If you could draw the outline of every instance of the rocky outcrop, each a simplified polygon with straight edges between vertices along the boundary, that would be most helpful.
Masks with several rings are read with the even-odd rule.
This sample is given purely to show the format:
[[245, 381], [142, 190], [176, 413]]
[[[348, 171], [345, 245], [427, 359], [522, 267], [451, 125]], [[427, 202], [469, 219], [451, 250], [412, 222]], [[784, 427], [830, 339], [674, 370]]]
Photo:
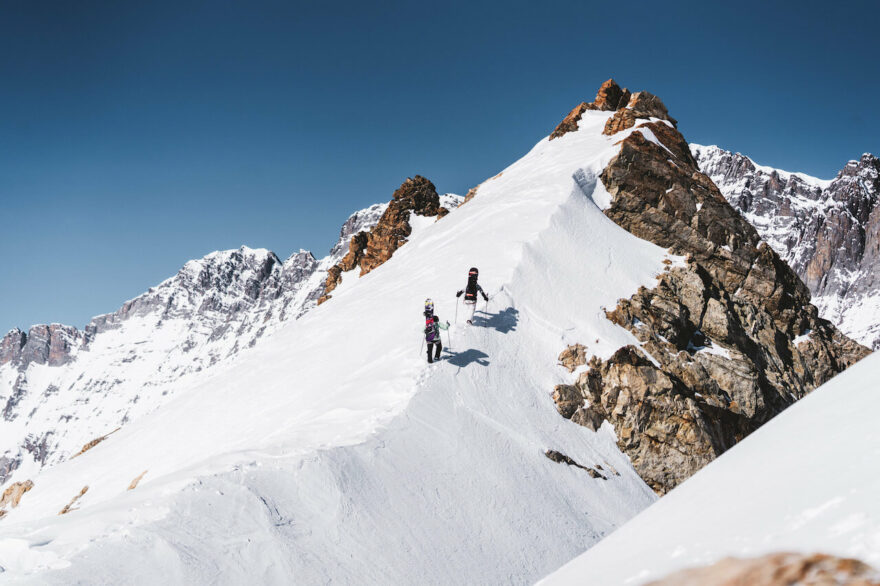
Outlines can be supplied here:
[[613, 111], [626, 106], [630, 99], [630, 92], [626, 89], [621, 89], [612, 78], [601, 85], [593, 102], [584, 102], [575, 107], [554, 130], [549, 137], [550, 141], [560, 137], [569, 132], [576, 131], [580, 120], [584, 112], [588, 110]]
[[758, 166], [747, 157], [714, 147], [692, 146], [692, 150], [702, 171], [711, 177], [734, 208], [756, 227], [759, 233], [806, 283], [821, 314], [860, 341], [876, 348], [880, 345], [880, 243], [880, 161], [866, 152], [859, 160], [850, 161], [833, 181], [824, 181], [807, 175]]
[[86, 494], [89, 489], [89, 486], [84, 486], [79, 493], [72, 498], [72, 500], [59, 511], [58, 515], [64, 515], [68, 513], [79, 509], [76, 506], [82, 497]]
[[5, 513], [8, 508], [14, 508], [18, 506], [23, 495], [33, 488], [33, 483], [30, 479], [25, 481], [13, 483], [5, 489], [0, 498], [0, 516]]
[[633, 94], [626, 106], [618, 110], [606, 123], [603, 134], [612, 135], [632, 127], [638, 119], [646, 119], [657, 118], [669, 121], [673, 126], [678, 125], [676, 121], [669, 116], [665, 106], [660, 99], [645, 91]]
[[[665, 493], [798, 399], [867, 354], [868, 350], [842, 335], [833, 325], [819, 317], [806, 286], [728, 203], [708, 177], [700, 173], [685, 140], [667, 118], [641, 122], [620, 144], [620, 152], [602, 172], [601, 180], [613, 199], [605, 215], [630, 232], [686, 258], [684, 266], [667, 267], [654, 289], [643, 288], [606, 313], [609, 319], [631, 332], [639, 341], [639, 346], [626, 346], [604, 361], [594, 359], [573, 385], [558, 385], [553, 397], [561, 414], [595, 430], [606, 420], [613, 425], [620, 445], [644, 480], [659, 494]], [[665, 109], [656, 97], [640, 92], [649, 108], [629, 110], [637, 120], [665, 117]], [[560, 357], [560, 362], [578, 366], [584, 359], [569, 347]]]
[[138, 485], [140, 481], [141, 481], [148, 471], [149, 470], [144, 470], [143, 472], [132, 480], [127, 488], [127, 490], [134, 490]]
[[84, 444], [82, 448], [75, 454], [71, 456], [71, 459], [75, 458], [96, 446], [105, 440], [111, 435], [115, 433], [121, 429], [121, 427], [117, 427], [117, 428], [110, 432], [102, 436], [100, 436]]
[[17, 407], [28, 393], [28, 382], [26, 372], [18, 372], [10, 390], [10, 391], [2, 412], [3, 418], [7, 421], [13, 421], [18, 415]]
[[363, 276], [390, 259], [394, 252], [406, 242], [412, 231], [409, 220], [411, 214], [429, 217], [441, 218], [449, 212], [448, 208], [441, 206], [440, 198], [433, 183], [418, 174], [412, 178], [407, 178], [393, 194], [391, 200], [378, 222], [371, 230], [358, 232], [351, 238], [348, 252], [328, 273], [323, 296], [319, 300], [320, 304], [330, 298], [330, 293], [341, 283], [343, 272], [349, 272], [360, 266], [359, 276]]
[[462, 200], [460, 206], [472, 200], [476, 196], [478, 191], [481, 186], [490, 181], [497, 179], [503, 175], [503, 171], [497, 174], [474, 187], [470, 188]]
[[708, 566], [683, 570], [659, 580], [650, 582], [647, 586], [702, 586], [710, 584], [716, 586], [787, 586], [795, 584], [805, 586], [828, 586], [844, 584], [852, 586], [880, 586], [880, 572], [858, 560], [822, 554], [775, 553], [756, 558], [747, 559], [727, 558]]
[[59, 366], [65, 364], [72, 359], [72, 354], [84, 341], [82, 333], [73, 327], [60, 324], [41, 325], [32, 326], [27, 334], [16, 328], [7, 333], [0, 342], [0, 365], [10, 363], [21, 369], [25, 369], [31, 363]]
[[581, 344], [575, 344], [566, 348], [559, 356], [559, 364], [565, 367], [570, 372], [574, 372], [578, 367], [587, 364], [587, 350], [585, 346]]
[[545, 450], [545, 456], [552, 461], [557, 463], [561, 463], [581, 469], [585, 471], [593, 478], [598, 479], [607, 480], [607, 477], [600, 472], [602, 469], [601, 465], [596, 465], [596, 468], [579, 464], [570, 457], [555, 450]]

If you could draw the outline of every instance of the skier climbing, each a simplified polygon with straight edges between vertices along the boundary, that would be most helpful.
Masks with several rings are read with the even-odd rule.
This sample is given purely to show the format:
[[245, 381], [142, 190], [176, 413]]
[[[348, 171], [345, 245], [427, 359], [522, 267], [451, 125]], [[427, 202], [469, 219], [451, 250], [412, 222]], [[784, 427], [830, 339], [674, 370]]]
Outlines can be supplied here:
[[468, 282], [466, 288], [457, 292], [456, 295], [457, 298], [464, 294], [464, 305], [469, 308], [470, 316], [467, 320], [468, 325], [472, 325], [474, 315], [477, 301], [477, 292], [481, 294], [485, 301], [488, 301], [488, 297], [477, 281], [479, 272], [476, 267], [472, 267], [469, 271], [468, 276]]
[[[425, 303], [425, 309], [424, 313], [425, 319], [425, 327], [424, 332], [427, 345], [427, 357], [428, 363], [433, 363], [434, 360], [440, 360], [442, 345], [440, 334], [440, 330], [447, 330], [449, 326], [448, 320], [445, 324], [440, 322], [439, 318], [434, 313], [434, 307], [432, 299], [427, 299]], [[433, 351], [436, 345], [436, 352]]]

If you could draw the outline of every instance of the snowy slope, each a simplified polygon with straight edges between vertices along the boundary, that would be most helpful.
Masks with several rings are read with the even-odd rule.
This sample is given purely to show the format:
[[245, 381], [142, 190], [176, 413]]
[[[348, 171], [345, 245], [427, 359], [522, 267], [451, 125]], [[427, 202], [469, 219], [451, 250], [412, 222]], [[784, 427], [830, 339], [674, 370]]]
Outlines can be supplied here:
[[[0, 524], [0, 564], [10, 577], [33, 583], [96, 581], [244, 583], [252, 581], [394, 583], [524, 583], [537, 579], [599, 539], [656, 499], [619, 451], [609, 425], [594, 433], [559, 416], [548, 392], [571, 375], [555, 363], [559, 348], [576, 341], [596, 340], [589, 351], [603, 357], [636, 339], [606, 319], [601, 307], [656, 281], [666, 252], [618, 228], [596, 205], [610, 198], [595, 177], [616, 153], [621, 135], [601, 135], [609, 112], [585, 112], [578, 131], [552, 141], [542, 140], [526, 156], [480, 187], [476, 197], [439, 221], [422, 225], [392, 259], [360, 279], [346, 278], [328, 301], [214, 369], [210, 376], [183, 385], [164, 406], [136, 420], [87, 453], [36, 475], [33, 488]], [[432, 296], [442, 319], [455, 319], [455, 291], [464, 284], [469, 266], [478, 266], [491, 302], [478, 313], [478, 327], [454, 326], [445, 361], [429, 367], [420, 349], [423, 299]], [[584, 470], [548, 460], [545, 449], [559, 450], [585, 466], [602, 467], [608, 479], [592, 478]], [[66, 516], [56, 513], [86, 486], [88, 490]], [[125, 488], [146, 470], [135, 491]]]
[[7, 352], [0, 360], [0, 401], [3, 423], [0, 427], [0, 483], [22, 481], [78, 452], [83, 445], [147, 414], [171, 399], [178, 390], [206, 377], [209, 370], [255, 344], [257, 340], [311, 309], [322, 292], [327, 271], [347, 250], [352, 233], [373, 227], [388, 205], [377, 204], [353, 214], [343, 226], [338, 241], [328, 256], [319, 261], [308, 251], [299, 251], [282, 262], [272, 251], [243, 247], [237, 250], [218, 251], [186, 263], [177, 274], [126, 303], [118, 311], [94, 318], [82, 333], [68, 326], [56, 326], [70, 339], [65, 348], [49, 347], [49, 360], [44, 359], [45, 347], [28, 352], [41, 326], [32, 327], [25, 346], [16, 354], [17, 338], [26, 339], [21, 332], [12, 331], [5, 338]]
[[795, 271], [810, 289], [821, 315], [831, 321], [849, 336], [870, 347], [880, 348], [880, 176], [880, 160], [866, 152], [859, 160], [849, 161], [833, 180], [823, 180], [801, 173], [792, 173], [757, 164], [748, 157], [713, 146], [691, 145], [691, 149], [702, 171], [711, 178], [731, 204], [757, 229], [759, 233]]
[[822, 552], [857, 558], [877, 567], [880, 561], [880, 477], [875, 462], [880, 450], [880, 437], [875, 418], [880, 402], [876, 382], [880, 372], [880, 356], [874, 354], [837, 376], [745, 439], [599, 544], [548, 577], [542, 584], [582, 584], [586, 578], [594, 584], [640, 584], [682, 568], [707, 564], [726, 556], [751, 556], [778, 551]]

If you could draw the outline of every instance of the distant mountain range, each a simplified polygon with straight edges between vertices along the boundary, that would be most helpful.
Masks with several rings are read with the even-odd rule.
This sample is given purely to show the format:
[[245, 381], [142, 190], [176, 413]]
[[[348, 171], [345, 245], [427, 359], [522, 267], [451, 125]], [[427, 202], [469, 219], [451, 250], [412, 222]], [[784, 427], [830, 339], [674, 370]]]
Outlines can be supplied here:
[[820, 314], [856, 340], [875, 349], [880, 348], [880, 205], [880, 160], [868, 153], [848, 162], [833, 180], [821, 180], [802, 173], [792, 173], [757, 164], [746, 156], [716, 147], [692, 144], [691, 149], [702, 171], [711, 178], [734, 208], [740, 211], [744, 216], [804, 281], [812, 293], [812, 302], [818, 307]]

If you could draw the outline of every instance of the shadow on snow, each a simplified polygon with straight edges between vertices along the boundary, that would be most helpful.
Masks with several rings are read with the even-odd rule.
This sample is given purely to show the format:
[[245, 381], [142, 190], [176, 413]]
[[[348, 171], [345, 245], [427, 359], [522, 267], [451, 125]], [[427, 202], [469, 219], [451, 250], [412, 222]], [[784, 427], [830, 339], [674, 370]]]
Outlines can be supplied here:
[[486, 327], [494, 329], [499, 332], [505, 334], [516, 329], [518, 321], [518, 310], [512, 307], [509, 307], [495, 314], [490, 314], [484, 311], [478, 311], [479, 318], [474, 324], [482, 327]]
[[489, 363], [487, 354], [477, 349], [469, 349], [461, 352], [448, 351], [445, 360], [454, 365], [461, 368], [465, 367], [473, 363], [475, 363], [481, 366], [488, 366]]

